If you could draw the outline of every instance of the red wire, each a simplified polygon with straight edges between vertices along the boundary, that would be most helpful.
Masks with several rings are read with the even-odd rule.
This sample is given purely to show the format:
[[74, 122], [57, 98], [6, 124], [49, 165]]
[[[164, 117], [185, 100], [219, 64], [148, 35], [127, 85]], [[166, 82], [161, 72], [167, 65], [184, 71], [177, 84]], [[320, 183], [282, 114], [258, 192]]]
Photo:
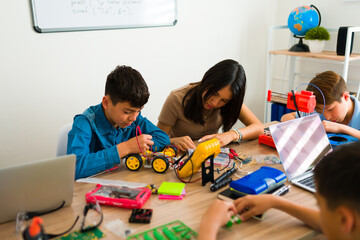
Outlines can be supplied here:
[[[179, 170], [177, 167], [176, 171], [177, 169], [177, 175], [178, 179], [184, 183], [193, 183], [200, 180], [201, 178], [196, 179], [192, 181], [186, 181], [179, 176]], [[193, 175], [195, 174], [194, 172]]]
[[138, 136], [139, 135], [143, 134], [141, 132], [141, 130], [139, 126], [137, 126], [136, 129], [136, 137], [135, 135], [137, 143], [140, 151], [146, 159], [146, 156], [142, 150], [139, 143]]
[[[146, 152], [144, 153], [141, 148], [139, 143], [138, 136], [142, 134], [140, 127], [141, 126], [136, 126], [136, 140], [140, 151], [144, 158], [149, 159], [148, 154]], [[155, 156], [163, 156], [167, 158], [169, 157], [165, 155], [165, 150], [163, 154], [160, 154], [155, 152], [151, 153]], [[172, 146], [178, 149], [178, 147], [176, 146], [170, 145]], [[178, 155], [179, 151], [177, 151], [177, 153], [175, 157]], [[152, 147], [150, 147], [150, 151], [152, 151]], [[170, 146], [167, 147], [170, 148]]]

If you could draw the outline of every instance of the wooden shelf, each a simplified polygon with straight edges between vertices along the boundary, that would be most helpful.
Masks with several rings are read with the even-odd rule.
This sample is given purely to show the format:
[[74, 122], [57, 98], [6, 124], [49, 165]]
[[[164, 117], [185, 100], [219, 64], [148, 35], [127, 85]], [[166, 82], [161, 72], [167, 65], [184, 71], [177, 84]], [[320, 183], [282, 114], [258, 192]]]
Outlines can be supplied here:
[[[287, 25], [283, 25], [281, 26], [270, 26], [269, 30], [268, 47], [268, 57], [266, 75], [266, 84], [265, 86], [266, 90], [270, 90], [271, 86], [272, 78], [272, 58], [277, 55], [281, 55], [290, 56], [289, 76], [288, 81], [288, 89], [294, 89], [296, 65], [296, 57], [300, 57], [305, 59], [306, 58], [320, 59], [340, 62], [343, 66], [342, 76], [346, 83], [348, 77], [349, 63], [351, 62], [360, 60], [360, 53], [353, 53], [348, 57], [336, 55], [336, 51], [324, 51], [320, 53], [300, 52], [292, 52], [287, 49], [277, 50], [273, 50], [272, 47], [273, 37], [274, 31], [281, 29], [288, 29]], [[350, 35], [356, 33], [360, 33], [360, 27], [349, 27], [347, 34], [350, 37], [347, 37], [346, 46], [348, 48], [350, 47], [351, 39]], [[265, 99], [264, 122], [268, 122], [269, 118], [268, 109], [269, 109], [267, 99]], [[357, 97], [360, 98], [360, 84], [359, 82], [357, 93]], [[274, 99], [274, 101], [283, 101], [280, 99]], [[330, 31], [337, 31], [337, 29], [334, 29]], [[284, 84], [285, 80], [281, 82]], [[287, 67], [286, 63], [284, 67]], [[345, 49], [348, 51], [350, 49]]]
[[[329, 51], [324, 51], [321, 53], [300, 52], [293, 52], [286, 49], [282, 50], [274, 50], [270, 51], [271, 54], [278, 55], [285, 55], [301, 57], [310, 58], [323, 59], [330, 60], [334, 60], [344, 62], [345, 58], [345, 56], [340, 56], [335, 53], [337, 52]], [[352, 53], [350, 56], [349, 61], [351, 61], [360, 60], [360, 53]]]

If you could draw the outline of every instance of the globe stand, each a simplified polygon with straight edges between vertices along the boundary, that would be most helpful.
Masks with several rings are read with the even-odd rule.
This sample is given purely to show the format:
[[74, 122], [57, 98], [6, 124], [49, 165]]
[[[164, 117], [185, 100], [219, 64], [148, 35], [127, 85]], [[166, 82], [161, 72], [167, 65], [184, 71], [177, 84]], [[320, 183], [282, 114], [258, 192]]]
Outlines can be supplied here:
[[309, 52], [309, 46], [308, 46], [305, 44], [303, 44], [303, 37], [301, 37], [294, 35], [294, 37], [299, 38], [299, 42], [291, 47], [289, 50], [289, 51], [298, 52]]

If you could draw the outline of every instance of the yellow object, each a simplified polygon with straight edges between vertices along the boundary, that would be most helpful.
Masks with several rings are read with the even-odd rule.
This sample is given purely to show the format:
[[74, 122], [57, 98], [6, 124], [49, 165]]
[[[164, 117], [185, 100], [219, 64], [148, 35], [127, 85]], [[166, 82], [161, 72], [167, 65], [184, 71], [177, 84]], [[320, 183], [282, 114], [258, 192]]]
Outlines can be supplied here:
[[152, 162], [152, 166], [154, 171], [158, 173], [163, 173], [167, 170], [169, 166], [169, 162], [166, 157], [161, 156], [157, 156]]
[[176, 147], [172, 146], [166, 146], [162, 152], [153, 152], [148, 150], [143, 153], [139, 154], [136, 153], [127, 155], [124, 159], [126, 167], [130, 170], [132, 171], [136, 171], [140, 169], [143, 165], [147, 167], [152, 167], [155, 172], [160, 173], [165, 173], [171, 163], [172, 165], [174, 161], [174, 157], [176, 157], [178, 153], [178, 149]]
[[220, 152], [220, 144], [218, 140], [216, 139], [212, 139], [210, 140], [202, 143], [198, 145], [193, 154], [191, 158], [190, 160], [190, 158], [186, 161], [184, 163], [180, 168], [179, 170], [179, 174], [180, 178], [185, 178], [191, 175], [196, 173], [201, 167], [202, 162], [206, 160], [209, 156], [214, 155], [214, 159]]

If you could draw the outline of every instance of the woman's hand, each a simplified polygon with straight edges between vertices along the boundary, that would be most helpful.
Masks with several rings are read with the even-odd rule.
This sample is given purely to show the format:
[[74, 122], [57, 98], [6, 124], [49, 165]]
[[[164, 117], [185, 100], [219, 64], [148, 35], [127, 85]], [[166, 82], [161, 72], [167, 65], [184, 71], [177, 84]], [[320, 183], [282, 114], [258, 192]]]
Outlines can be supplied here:
[[238, 138], [238, 135], [233, 131], [227, 131], [229, 132], [215, 134], [207, 135], [198, 140], [200, 141], [198, 142], [203, 142], [214, 138], [218, 139], [220, 143], [220, 147], [221, 147], [225, 146]]
[[[181, 136], [183, 137], [179, 137], [171, 138], [170, 141], [171, 144], [174, 145], [179, 148], [179, 150], [184, 152], [188, 150], [189, 149], [195, 149], [196, 147], [194, 143], [190, 137], [188, 136]], [[172, 127], [162, 123], [159, 121], [157, 125], [157, 127], [158, 127], [169, 135], [171, 131]]]
[[170, 140], [171, 144], [172, 144], [178, 147], [180, 151], [186, 152], [188, 149], [195, 149], [196, 147], [194, 143], [190, 137], [188, 136], [182, 136], [184, 137], [171, 138]]

